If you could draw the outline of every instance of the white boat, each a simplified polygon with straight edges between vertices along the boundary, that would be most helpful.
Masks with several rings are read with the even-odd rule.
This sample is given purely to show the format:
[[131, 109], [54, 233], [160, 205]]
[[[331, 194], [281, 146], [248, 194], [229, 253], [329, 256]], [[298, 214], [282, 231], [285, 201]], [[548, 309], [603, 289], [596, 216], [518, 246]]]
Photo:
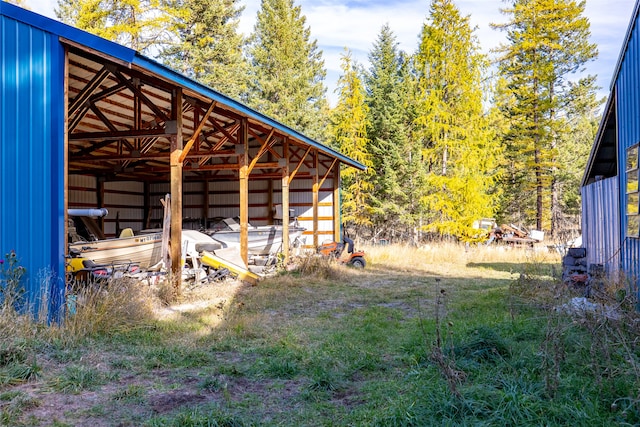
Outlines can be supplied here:
[[145, 269], [159, 263], [162, 258], [162, 232], [157, 232], [140, 235], [134, 235], [131, 229], [124, 229], [118, 238], [105, 238], [99, 226], [92, 217], [80, 215], [75, 217], [70, 215], [68, 229], [70, 254], [89, 259], [99, 264], [134, 263]]
[[[281, 251], [283, 238], [282, 229], [282, 225], [253, 226], [248, 225], [248, 255], [259, 256], [267, 255]], [[227, 218], [214, 225], [213, 229], [207, 230], [207, 234], [217, 241], [221, 242], [225, 247], [236, 246], [240, 246], [240, 225], [236, 219], [232, 218]], [[300, 238], [306, 229], [295, 225], [289, 225], [289, 239], [291, 243]]]
[[[158, 230], [143, 233], [135, 236], [129, 227], [121, 232], [120, 237], [105, 239], [100, 229], [93, 219], [88, 217], [70, 217], [69, 234], [70, 239], [69, 246], [70, 253], [74, 253], [84, 258], [92, 260], [97, 264], [111, 264], [134, 263], [145, 269], [155, 266], [162, 260], [162, 232]], [[222, 248], [222, 244], [213, 240], [209, 235], [192, 230], [183, 230], [182, 243], [184, 255], [188, 254], [192, 256], [205, 250], [211, 251]]]

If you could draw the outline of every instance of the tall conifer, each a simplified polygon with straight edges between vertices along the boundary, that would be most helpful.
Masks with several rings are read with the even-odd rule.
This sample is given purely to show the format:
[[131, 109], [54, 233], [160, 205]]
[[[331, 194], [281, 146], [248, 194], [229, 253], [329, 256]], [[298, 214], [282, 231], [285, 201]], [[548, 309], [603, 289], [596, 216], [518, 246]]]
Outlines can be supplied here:
[[371, 67], [365, 77], [367, 92], [368, 117], [369, 125], [367, 132], [370, 143], [369, 150], [372, 156], [373, 182], [373, 212], [372, 219], [376, 234], [386, 236], [392, 232], [401, 232], [414, 226], [414, 219], [410, 207], [410, 199], [418, 194], [418, 188], [411, 184], [415, 182], [414, 172], [410, 168], [411, 155], [410, 134], [410, 111], [407, 107], [409, 92], [407, 86], [409, 77], [403, 73], [407, 66], [408, 59], [398, 50], [396, 38], [389, 26], [384, 25], [369, 55]]
[[154, 0], [58, 0], [55, 12], [57, 17], [63, 22], [144, 53], [152, 54], [173, 38], [173, 30], [171, 26], [171, 16], [174, 12], [164, 3]]
[[243, 8], [238, 6], [239, 0], [171, 0], [169, 3], [174, 11], [173, 24], [178, 37], [161, 51], [160, 57], [168, 66], [225, 94], [239, 99], [246, 90], [247, 65], [243, 58], [243, 49], [244, 41], [242, 35], [238, 33], [239, 18]]
[[[560, 196], [557, 179], [558, 169], [558, 145], [570, 131], [566, 124], [566, 108], [571, 102], [570, 77], [582, 69], [585, 63], [595, 58], [597, 54], [595, 45], [589, 43], [589, 22], [583, 15], [586, 2], [571, 0], [512, 0], [510, 8], [503, 9], [503, 13], [510, 17], [510, 22], [494, 26], [506, 31], [509, 43], [500, 47], [500, 71], [508, 83], [508, 89], [515, 102], [504, 109], [510, 119], [511, 129], [506, 138], [507, 144], [506, 158], [510, 161], [505, 183], [507, 194], [512, 196], [507, 201], [507, 214], [512, 214], [524, 204], [525, 220], [535, 222], [537, 230], [547, 229], [553, 233], [557, 223]], [[588, 91], [595, 91], [592, 80], [587, 77], [582, 83], [589, 86]]]
[[421, 133], [423, 144], [423, 160], [427, 173], [427, 193], [422, 200], [430, 213], [428, 229], [459, 238], [470, 239], [477, 233], [472, 227], [475, 220], [493, 215], [495, 203], [494, 187], [496, 175], [496, 159], [501, 149], [489, 127], [483, 104], [483, 72], [487, 61], [479, 51], [479, 45], [467, 18], [463, 17], [452, 0], [432, 0], [429, 19], [423, 27], [419, 49], [415, 57], [415, 64], [418, 86], [416, 105], [418, 112], [416, 123]]
[[338, 81], [339, 102], [332, 114], [332, 132], [335, 145], [341, 152], [368, 167], [367, 171], [363, 172], [358, 171], [353, 168], [345, 168], [342, 172], [342, 209], [343, 221], [357, 226], [366, 226], [371, 224], [371, 194], [373, 187], [371, 182], [372, 174], [372, 162], [368, 147], [367, 127], [368, 123], [368, 108], [365, 102], [365, 91], [357, 70], [352, 61], [350, 52], [346, 52], [342, 57], [342, 75]]
[[315, 40], [311, 41], [311, 34], [300, 6], [294, 6], [293, 0], [262, 0], [248, 50], [249, 58], [252, 66], [248, 103], [263, 113], [275, 118], [293, 128], [321, 141], [326, 139], [328, 111], [324, 81], [326, 73], [322, 53], [318, 48]]

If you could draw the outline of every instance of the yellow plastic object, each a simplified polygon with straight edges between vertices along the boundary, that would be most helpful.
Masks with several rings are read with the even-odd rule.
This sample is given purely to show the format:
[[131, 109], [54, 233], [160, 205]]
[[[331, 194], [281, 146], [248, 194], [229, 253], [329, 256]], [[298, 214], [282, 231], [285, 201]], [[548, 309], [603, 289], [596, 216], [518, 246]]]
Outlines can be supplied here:
[[201, 254], [200, 261], [206, 265], [217, 269], [224, 268], [237, 275], [239, 279], [247, 282], [253, 285], [256, 285], [259, 279], [258, 275], [250, 271], [244, 267], [238, 265], [221, 258], [212, 253], [204, 250]]
[[119, 236], [119, 238], [133, 237], [134, 235], [134, 233], [132, 229], [130, 228], [126, 228], [122, 230]]
[[87, 259], [85, 258], [70, 258], [67, 263], [66, 267], [66, 271], [68, 272], [72, 272], [74, 273], [81, 270], [85, 268], [84, 264], [82, 263]]

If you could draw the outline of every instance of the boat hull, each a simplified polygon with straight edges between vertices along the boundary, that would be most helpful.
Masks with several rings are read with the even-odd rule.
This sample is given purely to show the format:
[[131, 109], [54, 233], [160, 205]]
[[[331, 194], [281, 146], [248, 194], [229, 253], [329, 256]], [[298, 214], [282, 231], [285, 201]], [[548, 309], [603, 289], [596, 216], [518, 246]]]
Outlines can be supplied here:
[[152, 234], [138, 235], [129, 237], [109, 239], [87, 242], [81, 242], [73, 243], [69, 245], [70, 250], [79, 252], [82, 257], [93, 260], [96, 264], [109, 264], [130, 262], [138, 264], [141, 268], [146, 269], [160, 262], [162, 258], [162, 233], [150, 233]]
[[[258, 227], [251, 227], [248, 231], [248, 254], [256, 256], [261, 255], [266, 255], [281, 251], [283, 239], [281, 226], [262, 226]], [[210, 233], [211, 237], [227, 246], [240, 246], [240, 231], [232, 230], [221, 230]], [[291, 226], [289, 229], [289, 235], [290, 241], [294, 241], [296, 238], [300, 237], [305, 229], [301, 227], [295, 227]]]

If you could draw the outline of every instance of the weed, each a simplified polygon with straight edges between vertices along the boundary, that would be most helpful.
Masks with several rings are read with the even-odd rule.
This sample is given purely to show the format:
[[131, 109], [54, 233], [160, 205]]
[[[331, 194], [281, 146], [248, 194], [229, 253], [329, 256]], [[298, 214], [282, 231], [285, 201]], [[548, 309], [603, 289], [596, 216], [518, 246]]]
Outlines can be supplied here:
[[20, 263], [15, 251], [11, 249], [10, 253], [6, 253], [4, 259], [0, 259], [0, 296], [1, 312], [10, 314], [21, 308], [24, 302], [25, 290], [21, 280], [26, 273], [26, 270]]
[[1, 368], [0, 369], [0, 385], [15, 384], [25, 382], [29, 380], [37, 378], [38, 375], [42, 369], [35, 363], [30, 364], [22, 363], [12, 363]]
[[448, 321], [446, 330], [447, 336], [443, 336], [444, 332], [443, 327], [446, 315], [448, 294], [446, 290], [440, 286], [440, 278], [435, 278], [437, 295], [435, 299], [435, 343], [431, 349], [430, 358], [439, 368], [447, 383], [451, 392], [457, 397], [461, 397], [458, 387], [466, 378], [466, 373], [456, 368], [454, 356], [454, 351], [445, 352], [445, 339], [452, 343], [450, 334], [452, 323]]
[[236, 427], [241, 427], [254, 424], [246, 422], [241, 418], [227, 412], [217, 406], [207, 407], [197, 407], [185, 409], [174, 415], [167, 417], [156, 417], [148, 421], [143, 425], [146, 427]]
[[116, 392], [112, 395], [112, 399], [116, 401], [126, 402], [133, 403], [143, 403], [144, 399], [146, 393], [144, 387], [134, 384], [130, 384], [125, 388]]
[[84, 366], [73, 365], [65, 368], [63, 373], [60, 376], [52, 378], [49, 382], [50, 387], [56, 391], [64, 393], [76, 394], [84, 390], [91, 390], [105, 383], [105, 377], [96, 369], [84, 367]]
[[114, 280], [107, 285], [86, 287], [77, 290], [76, 299], [76, 308], [74, 312], [68, 312], [61, 331], [63, 339], [70, 341], [78, 340], [85, 337], [103, 334], [109, 334], [138, 327], [153, 318], [153, 311], [149, 292], [137, 282], [126, 278]]
[[304, 277], [312, 277], [324, 280], [331, 279], [335, 280], [341, 277], [340, 267], [335, 260], [329, 257], [325, 257], [316, 255], [310, 255], [301, 259], [297, 266], [297, 273]]
[[220, 377], [216, 376], [209, 376], [199, 382], [198, 387], [201, 390], [209, 392], [215, 392], [220, 390], [226, 388], [227, 384], [222, 381]]

